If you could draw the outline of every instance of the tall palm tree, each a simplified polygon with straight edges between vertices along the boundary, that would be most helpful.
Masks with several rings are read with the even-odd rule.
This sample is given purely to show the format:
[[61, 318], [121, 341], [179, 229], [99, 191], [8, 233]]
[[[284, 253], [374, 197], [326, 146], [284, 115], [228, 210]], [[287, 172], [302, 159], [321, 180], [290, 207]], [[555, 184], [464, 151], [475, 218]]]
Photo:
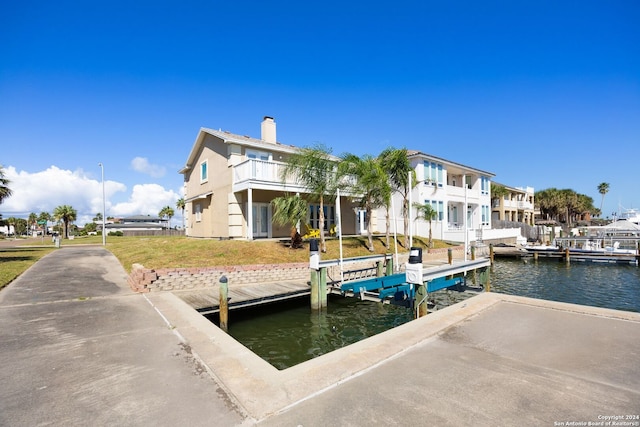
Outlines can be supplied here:
[[[393, 190], [398, 192], [403, 196], [402, 214], [404, 218], [404, 244], [405, 248], [409, 246], [409, 242], [408, 238], [409, 234], [409, 194], [412, 189], [416, 185], [415, 172], [410, 163], [408, 157], [408, 152], [406, 148], [401, 149], [387, 148], [379, 156], [383, 168], [389, 177], [391, 186]], [[411, 173], [411, 180], [408, 178]]]
[[299, 237], [299, 233], [296, 227], [297, 224], [305, 220], [307, 213], [307, 202], [297, 195], [284, 195], [286, 196], [276, 197], [271, 201], [274, 211], [272, 219], [275, 224], [280, 225], [291, 225], [291, 238], [290, 249], [300, 248], [302, 239]]
[[605, 195], [607, 194], [609, 190], [610, 184], [605, 182], [603, 182], [599, 184], [597, 188], [599, 193], [601, 194], [601, 198], [600, 211], [602, 212], [603, 203]]
[[28, 221], [29, 231], [31, 234], [33, 230], [36, 229], [37, 225], [37, 214], [33, 212], [29, 214]]
[[369, 245], [368, 250], [374, 252], [371, 221], [372, 223], [373, 210], [384, 205], [390, 198], [390, 188], [387, 184], [389, 180], [379, 160], [369, 155], [365, 155], [361, 157], [351, 154], [344, 154], [338, 166], [338, 175], [340, 178], [349, 177], [354, 180], [349, 189], [358, 205], [365, 210], [366, 224]]
[[311, 200], [318, 201], [319, 206], [320, 251], [326, 252], [326, 244], [323, 231], [325, 222], [324, 209], [324, 205], [325, 197], [334, 195], [336, 186], [336, 162], [331, 155], [331, 150], [321, 144], [316, 144], [315, 146], [302, 148], [296, 153], [290, 156], [286, 164], [282, 169], [280, 179], [286, 183], [288, 178], [293, 178], [308, 192]]
[[75, 209], [74, 209], [69, 205], [62, 205], [55, 208], [53, 214], [54, 218], [59, 221], [62, 221], [64, 225], [64, 239], [68, 238], [68, 231], [69, 223], [75, 221], [77, 217], [77, 213]]
[[12, 194], [12, 190], [7, 186], [9, 185], [11, 181], [6, 178], [5, 177], [4, 169], [2, 165], [0, 165], [0, 205], [3, 201], [3, 200], [11, 196]]
[[418, 217], [425, 220], [429, 222], [429, 235], [428, 242], [429, 248], [433, 247], [432, 230], [432, 222], [437, 216], [437, 211], [433, 208], [431, 204], [426, 204], [414, 203], [414, 205], [417, 209], [418, 213]]
[[169, 229], [170, 227], [170, 221], [172, 217], [173, 217], [175, 212], [174, 211], [171, 207], [167, 205], [160, 210], [159, 214], [160, 218], [167, 218], [167, 223], [166, 228]]
[[181, 198], [177, 200], [176, 204], [176, 208], [180, 209], [182, 213], [182, 228], [184, 231], [185, 227], [185, 221], [184, 214], [186, 203], [184, 199], [185, 198]]

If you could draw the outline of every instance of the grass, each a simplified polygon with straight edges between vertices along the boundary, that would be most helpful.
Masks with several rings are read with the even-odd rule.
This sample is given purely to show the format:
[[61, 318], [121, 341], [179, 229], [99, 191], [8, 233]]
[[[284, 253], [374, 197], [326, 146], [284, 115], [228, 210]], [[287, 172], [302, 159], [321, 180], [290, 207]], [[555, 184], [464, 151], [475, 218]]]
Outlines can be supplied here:
[[[309, 261], [309, 245], [306, 241], [302, 249], [289, 249], [287, 240], [257, 240], [253, 241], [200, 239], [173, 236], [127, 237], [107, 236], [107, 249], [117, 257], [127, 272], [130, 272], [133, 264], [140, 264], [147, 268], [156, 269], [162, 268], [197, 267], [228, 265], [294, 263]], [[0, 260], [2, 267], [0, 275], [0, 288], [9, 283], [44, 255], [55, 249], [50, 239], [34, 239], [20, 244], [42, 245], [37, 247], [0, 248]], [[349, 237], [343, 239], [343, 258], [390, 253], [394, 252], [394, 244], [392, 236], [390, 248], [385, 247], [385, 235], [375, 235], [374, 240], [374, 253], [368, 251], [366, 236]], [[102, 245], [102, 236], [76, 237], [72, 240], [62, 240], [61, 246], [84, 244]], [[320, 255], [323, 260], [340, 258], [339, 240], [335, 239], [327, 239], [327, 252]], [[428, 242], [426, 238], [414, 237], [413, 246], [426, 248]], [[434, 240], [434, 248], [442, 248], [452, 246], [445, 242]], [[401, 245], [403, 238], [399, 237], [398, 251], [403, 252], [408, 250]]]
[[8, 248], [0, 247], [0, 289], [7, 285], [25, 271], [32, 265], [41, 258], [54, 250], [54, 247], [38, 247], [34, 248], [28, 247], [12, 247]]

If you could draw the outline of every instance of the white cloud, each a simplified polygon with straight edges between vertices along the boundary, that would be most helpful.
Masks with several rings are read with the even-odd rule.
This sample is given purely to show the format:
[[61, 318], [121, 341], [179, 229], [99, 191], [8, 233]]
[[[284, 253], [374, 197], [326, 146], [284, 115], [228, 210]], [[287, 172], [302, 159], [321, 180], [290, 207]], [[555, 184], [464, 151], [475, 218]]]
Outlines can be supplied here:
[[[81, 225], [92, 221], [96, 214], [103, 211], [102, 182], [90, 177], [81, 169], [75, 171], [65, 170], [52, 166], [41, 172], [31, 173], [24, 171], [18, 172], [14, 166], [4, 168], [5, 176], [10, 182], [11, 196], [3, 201], [0, 208], [3, 218], [14, 217], [26, 218], [30, 213], [52, 212], [56, 207], [62, 205], [71, 205], [77, 212], [76, 224]], [[106, 215], [116, 217], [139, 215], [148, 215], [157, 216], [162, 207], [169, 205], [175, 210], [177, 218], [182, 216], [175, 206], [177, 201], [182, 195], [172, 190], [168, 190], [157, 184], [135, 184], [126, 202], [111, 202], [118, 194], [127, 192], [127, 186], [119, 182], [107, 180], [105, 184]], [[172, 223], [178, 219], [173, 218]]]
[[172, 190], [167, 190], [163, 187], [157, 184], [136, 184], [133, 189], [128, 201], [116, 204], [111, 207], [108, 214], [117, 217], [136, 215], [148, 215], [157, 216], [160, 210], [166, 206], [170, 206], [178, 215], [177, 208], [175, 207], [177, 200], [182, 196]]
[[167, 168], [149, 163], [148, 159], [144, 157], [135, 157], [131, 162], [131, 168], [135, 171], [145, 174], [155, 178], [159, 178], [165, 175]]
[[[24, 171], [19, 172], [12, 166], [5, 169], [5, 177], [10, 180], [11, 196], [4, 201], [0, 208], [4, 217], [14, 216], [23, 217], [29, 213], [52, 212], [59, 205], [71, 205], [78, 213], [78, 219], [80, 224], [80, 216], [91, 215], [91, 219], [98, 212], [102, 212], [102, 185], [100, 181], [89, 178], [81, 168], [75, 171], [65, 170], [52, 166], [41, 172], [31, 173]], [[105, 194], [107, 198], [118, 192], [126, 192], [126, 185], [113, 181], [105, 181]]]

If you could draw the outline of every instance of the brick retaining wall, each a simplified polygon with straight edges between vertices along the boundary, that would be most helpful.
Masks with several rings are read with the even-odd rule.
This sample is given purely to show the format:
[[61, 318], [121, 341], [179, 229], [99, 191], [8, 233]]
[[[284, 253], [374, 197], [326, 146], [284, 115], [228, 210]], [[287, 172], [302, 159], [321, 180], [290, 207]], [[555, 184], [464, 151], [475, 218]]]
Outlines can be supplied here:
[[[134, 264], [128, 279], [129, 286], [136, 292], [165, 291], [203, 288], [216, 286], [221, 276], [225, 275], [228, 279], [229, 286], [282, 281], [308, 281], [310, 278], [309, 263], [298, 263], [249, 265], [182, 268], [148, 269], [139, 264]], [[350, 263], [344, 270], [371, 270], [371, 275], [375, 275], [376, 264], [374, 260], [355, 263]], [[423, 252], [423, 259], [425, 263], [430, 259], [447, 259], [448, 249], [443, 249], [433, 249]], [[330, 267], [328, 274], [331, 280], [339, 279], [339, 267]], [[452, 247], [454, 259], [464, 255], [463, 247]], [[399, 260], [401, 268], [408, 259], [408, 254], [400, 254]]]

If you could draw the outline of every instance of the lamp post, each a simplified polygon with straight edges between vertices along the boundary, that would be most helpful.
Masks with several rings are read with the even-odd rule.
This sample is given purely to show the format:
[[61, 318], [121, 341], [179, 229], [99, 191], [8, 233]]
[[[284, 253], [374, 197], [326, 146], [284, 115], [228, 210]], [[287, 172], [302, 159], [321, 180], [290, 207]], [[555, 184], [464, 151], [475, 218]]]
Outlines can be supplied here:
[[104, 167], [102, 163], [98, 163], [101, 169], [102, 189], [103, 212], [102, 223], [102, 242], [103, 246], [106, 246], [106, 207], [105, 194], [104, 171]]

